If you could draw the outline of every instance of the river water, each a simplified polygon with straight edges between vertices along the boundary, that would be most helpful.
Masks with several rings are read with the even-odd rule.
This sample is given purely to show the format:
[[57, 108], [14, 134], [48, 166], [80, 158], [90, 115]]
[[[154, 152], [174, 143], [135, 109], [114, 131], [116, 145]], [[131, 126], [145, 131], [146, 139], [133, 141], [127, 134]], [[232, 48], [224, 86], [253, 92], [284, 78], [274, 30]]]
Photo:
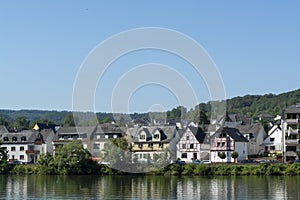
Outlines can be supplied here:
[[300, 177], [258, 177], [254, 176], [248, 177], [189, 177], [155, 176], [0, 176], [0, 199], [257, 199], [300, 199]]

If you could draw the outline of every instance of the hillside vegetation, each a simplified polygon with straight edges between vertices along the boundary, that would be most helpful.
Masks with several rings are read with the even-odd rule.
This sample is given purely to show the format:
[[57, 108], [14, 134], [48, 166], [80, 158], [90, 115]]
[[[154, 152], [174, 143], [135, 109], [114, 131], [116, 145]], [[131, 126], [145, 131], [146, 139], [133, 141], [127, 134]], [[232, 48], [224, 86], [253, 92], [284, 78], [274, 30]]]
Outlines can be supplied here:
[[[300, 102], [300, 89], [276, 95], [275, 94], [255, 95], [248, 95], [241, 97], [236, 97], [226, 100], [227, 104], [227, 110], [228, 114], [241, 113], [255, 118], [262, 113], [266, 113], [274, 115], [281, 114], [285, 108], [296, 103]], [[66, 117], [72, 113], [69, 111], [54, 111], [32, 110], [0, 110], [0, 125], [13, 126], [16, 121], [26, 119], [29, 125], [29, 129], [36, 121], [42, 122], [51, 122], [62, 126]], [[168, 120], [177, 121], [181, 119], [185, 119], [202, 123], [207, 123], [210, 115], [210, 106], [212, 102], [205, 103], [201, 103], [194, 108], [188, 111], [185, 107], [179, 106], [165, 113]], [[134, 113], [130, 115], [132, 119], [142, 119], [150, 122], [151, 121], [150, 117], [155, 115], [155, 113]], [[110, 122], [113, 118], [112, 113], [104, 113], [100, 112], [97, 113], [98, 121], [102, 123]], [[127, 122], [127, 119], [122, 114], [118, 114], [115, 120], [118, 122]]]

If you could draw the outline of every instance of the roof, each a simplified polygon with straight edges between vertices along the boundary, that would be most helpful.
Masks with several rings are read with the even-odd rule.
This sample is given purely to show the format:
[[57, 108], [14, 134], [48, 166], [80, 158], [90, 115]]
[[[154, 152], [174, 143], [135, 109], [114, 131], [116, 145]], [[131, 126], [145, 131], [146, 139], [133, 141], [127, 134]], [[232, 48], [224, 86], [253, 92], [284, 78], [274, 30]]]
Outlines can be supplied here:
[[6, 127], [2, 125], [0, 125], [0, 133], [7, 133], [8, 131]]
[[49, 123], [41, 123], [37, 122], [36, 124], [39, 128], [40, 131], [46, 129], [51, 129], [55, 132], [56, 131], [55, 127], [59, 126], [58, 125]]
[[263, 118], [274, 118], [274, 116], [270, 114], [266, 113], [262, 113], [260, 114], [256, 117]]
[[209, 141], [207, 136], [209, 135], [207, 134], [199, 127], [188, 126], [190, 127], [186, 127], [191, 130], [191, 131], [195, 137], [199, 142], [200, 143], [205, 143], [209, 144]]
[[[32, 143], [36, 141], [39, 137], [43, 137], [41, 135], [38, 131], [32, 130], [24, 130], [26, 131], [17, 132], [13, 132], [3, 133], [1, 139], [5, 145], [5, 143], [14, 143], [18, 144], [19, 143]], [[4, 138], [7, 137], [8, 141], [5, 141]], [[16, 141], [13, 141], [13, 138], [16, 138]], [[25, 140], [23, 140], [23, 137], [25, 137]], [[44, 138], [40, 138], [42, 139]]]
[[289, 107], [284, 110], [284, 113], [289, 113], [293, 114], [300, 113], [300, 103], [298, 103]]
[[93, 132], [94, 132], [96, 127], [94, 126], [88, 126], [86, 127], [60, 127], [57, 131], [57, 132], [54, 137], [53, 140], [59, 140], [59, 135], [86, 135], [86, 138], [89, 138]]
[[248, 125], [239, 125], [235, 127], [240, 131], [240, 133], [244, 134], [247, 133], [251, 133], [256, 134], [260, 132], [261, 128], [263, 128], [263, 126], [261, 124], [257, 123], [256, 124]]
[[157, 131], [159, 131], [161, 134], [161, 141], [164, 142], [169, 142], [173, 137], [174, 139], [175, 134], [177, 131], [177, 127], [175, 126], [151, 126], [147, 127], [139, 127], [136, 129], [131, 129], [131, 133], [134, 133], [135, 130], [135, 134], [133, 136], [133, 141], [135, 142], [139, 142], [139, 137], [138, 137], [142, 131], [145, 131], [147, 135], [147, 142], [152, 141], [152, 134], [153, 134]]
[[248, 140], [240, 133], [238, 129], [234, 128], [224, 127], [225, 128], [220, 128], [212, 137], [212, 138], [216, 138], [225, 137], [222, 135], [227, 135], [233, 139], [234, 141], [239, 142], [248, 142]]

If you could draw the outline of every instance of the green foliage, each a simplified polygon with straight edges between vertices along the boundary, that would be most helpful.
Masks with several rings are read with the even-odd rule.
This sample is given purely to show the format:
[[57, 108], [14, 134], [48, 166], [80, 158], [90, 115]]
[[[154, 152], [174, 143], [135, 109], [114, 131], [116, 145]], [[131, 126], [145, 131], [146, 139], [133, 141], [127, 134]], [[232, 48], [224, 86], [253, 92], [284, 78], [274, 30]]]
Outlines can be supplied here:
[[2, 144], [1, 140], [0, 142], [0, 174], [4, 174], [8, 172], [9, 168], [7, 160], [8, 158], [8, 152], [6, 148], [1, 146]]
[[105, 161], [110, 163], [111, 166], [118, 165], [131, 162], [131, 158], [132, 156], [129, 147], [130, 147], [128, 141], [126, 140], [127, 139], [123, 137], [121, 138], [115, 138], [111, 139], [106, 143], [105, 144], [102, 157]]
[[235, 161], [235, 163], [239, 155], [238, 152], [235, 151], [231, 153], [231, 157], [234, 158]]
[[75, 126], [76, 118], [75, 120], [73, 114], [68, 114], [64, 119], [64, 126], [68, 126], [66, 127], [72, 126], [70, 127]]
[[19, 116], [21, 117], [17, 117], [15, 120], [14, 127], [18, 129], [29, 129], [29, 127], [30, 121], [28, 120], [27, 119], [25, 116]]
[[226, 158], [226, 153], [224, 152], [220, 152], [218, 155], [222, 160]]
[[194, 171], [195, 176], [196, 175], [200, 175], [203, 176], [211, 175], [212, 171], [211, 170], [211, 166], [209, 165], [203, 164], [199, 164]]

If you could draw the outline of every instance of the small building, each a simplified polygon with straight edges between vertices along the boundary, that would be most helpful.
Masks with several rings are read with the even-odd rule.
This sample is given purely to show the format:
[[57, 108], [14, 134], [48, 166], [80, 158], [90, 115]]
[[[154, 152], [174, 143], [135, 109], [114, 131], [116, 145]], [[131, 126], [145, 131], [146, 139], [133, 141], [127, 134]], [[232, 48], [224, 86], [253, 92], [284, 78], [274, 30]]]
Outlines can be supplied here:
[[209, 160], [210, 158], [210, 145], [209, 134], [206, 133], [199, 127], [188, 126], [183, 132], [177, 144], [177, 158], [186, 162], [191, 162], [194, 160]]
[[[231, 156], [232, 152], [236, 152], [239, 154], [238, 159], [238, 160], [242, 160], [247, 158], [248, 154], [248, 140], [240, 133], [238, 129], [225, 127], [220, 129], [211, 137], [211, 147], [210, 160], [213, 162], [234, 162], [234, 160]], [[224, 152], [226, 156], [226, 157], [223, 161], [219, 156], [220, 152]]]

